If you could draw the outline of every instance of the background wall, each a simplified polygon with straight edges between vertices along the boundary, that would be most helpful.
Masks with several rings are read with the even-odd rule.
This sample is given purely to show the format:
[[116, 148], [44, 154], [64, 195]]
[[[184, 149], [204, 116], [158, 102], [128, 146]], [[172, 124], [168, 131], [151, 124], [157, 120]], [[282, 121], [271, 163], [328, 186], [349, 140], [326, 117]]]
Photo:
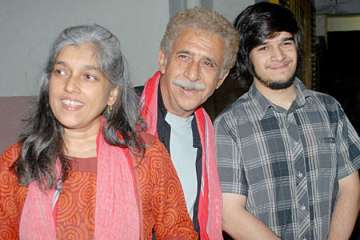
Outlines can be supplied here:
[[97, 23], [107, 28], [117, 35], [122, 45], [122, 49], [129, 63], [131, 78], [135, 85], [141, 85], [157, 68], [156, 59], [161, 37], [169, 18], [169, 2], [165, 0], [150, 1], [146, 0], [108, 0], [104, 1], [92, 0], [80, 0], [76, 1], [68, 0], [55, 1], [51, 0], [36, 0], [32, 1], [14, 0], [0, 0], [0, 96], [23, 96], [36, 95], [40, 84], [39, 76], [47, 57], [50, 45], [61, 30], [68, 26]]
[[[254, 0], [170, 0], [135, 0], [106, 0], [102, 1], [94, 0], [63, 0], [59, 1], [49, 0], [35, 0], [31, 1], [15, 0], [0, 0], [0, 96], [29, 96], [37, 94], [40, 82], [40, 74], [48, 55], [50, 45], [61, 30], [72, 25], [97, 23], [107, 28], [117, 35], [122, 45], [122, 49], [128, 61], [131, 79], [135, 85], [142, 85], [147, 78], [157, 69], [157, 55], [161, 38], [169, 18], [169, 7], [175, 8], [200, 6], [210, 7], [219, 12], [232, 21], [238, 13], [248, 5], [254, 3]], [[173, 4], [178, 1], [182, 4]]]
[[242, 1], [236, 0], [213, 0], [213, 9], [217, 11], [227, 18], [232, 22], [238, 14], [248, 6], [255, 3], [257, 1], [251, 0], [240, 0]]

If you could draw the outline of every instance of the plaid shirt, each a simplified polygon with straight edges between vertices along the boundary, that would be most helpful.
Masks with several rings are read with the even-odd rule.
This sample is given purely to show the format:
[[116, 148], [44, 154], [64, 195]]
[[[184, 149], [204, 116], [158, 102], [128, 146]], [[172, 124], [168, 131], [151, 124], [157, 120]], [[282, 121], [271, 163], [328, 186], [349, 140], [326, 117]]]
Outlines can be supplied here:
[[240, 194], [247, 197], [246, 209], [264, 223], [277, 235], [283, 239], [326, 239], [328, 235], [332, 211], [334, 207], [338, 188], [338, 180], [356, 171], [360, 166], [360, 141], [359, 137], [349, 121], [339, 103], [331, 96], [306, 89], [300, 80], [296, 79], [295, 84], [297, 91], [297, 97], [289, 110], [274, 105], [258, 92], [254, 85], [229, 108], [216, 119], [215, 124], [218, 154], [217, 153], [219, 171], [223, 192]]

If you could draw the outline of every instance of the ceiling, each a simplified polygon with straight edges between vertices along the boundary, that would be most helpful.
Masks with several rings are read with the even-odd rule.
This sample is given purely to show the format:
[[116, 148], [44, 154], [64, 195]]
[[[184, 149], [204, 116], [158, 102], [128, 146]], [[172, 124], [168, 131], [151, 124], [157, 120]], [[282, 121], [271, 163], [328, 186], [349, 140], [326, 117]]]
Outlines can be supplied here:
[[360, 0], [313, 0], [316, 9], [316, 13], [322, 15], [320, 14], [339, 15], [349, 15], [360, 14]]

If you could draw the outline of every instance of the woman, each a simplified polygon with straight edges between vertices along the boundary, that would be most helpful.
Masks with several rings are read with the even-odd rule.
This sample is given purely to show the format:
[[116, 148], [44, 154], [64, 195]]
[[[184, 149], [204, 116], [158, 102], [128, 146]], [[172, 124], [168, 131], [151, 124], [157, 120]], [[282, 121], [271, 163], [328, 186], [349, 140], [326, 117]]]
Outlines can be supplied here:
[[153, 228], [157, 239], [196, 239], [191, 220], [187, 213], [180, 185], [166, 151], [156, 138], [142, 133], [143, 128], [137, 112], [137, 101], [128, 81], [118, 39], [109, 31], [98, 25], [72, 27], [65, 29], [58, 37], [53, 45], [43, 79], [36, 111], [29, 119], [26, 131], [21, 135], [19, 143], [12, 146], [4, 152], [0, 160], [0, 239], [151, 239]]

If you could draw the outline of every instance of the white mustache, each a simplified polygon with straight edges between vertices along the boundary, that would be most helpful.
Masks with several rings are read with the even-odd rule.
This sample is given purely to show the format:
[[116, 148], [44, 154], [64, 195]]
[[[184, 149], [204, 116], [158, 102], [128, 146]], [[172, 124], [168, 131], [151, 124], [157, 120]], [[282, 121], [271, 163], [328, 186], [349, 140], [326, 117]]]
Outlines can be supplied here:
[[178, 86], [186, 89], [187, 90], [204, 90], [206, 87], [204, 83], [189, 81], [190, 80], [185, 80], [175, 79], [174, 82], [174, 84]]

